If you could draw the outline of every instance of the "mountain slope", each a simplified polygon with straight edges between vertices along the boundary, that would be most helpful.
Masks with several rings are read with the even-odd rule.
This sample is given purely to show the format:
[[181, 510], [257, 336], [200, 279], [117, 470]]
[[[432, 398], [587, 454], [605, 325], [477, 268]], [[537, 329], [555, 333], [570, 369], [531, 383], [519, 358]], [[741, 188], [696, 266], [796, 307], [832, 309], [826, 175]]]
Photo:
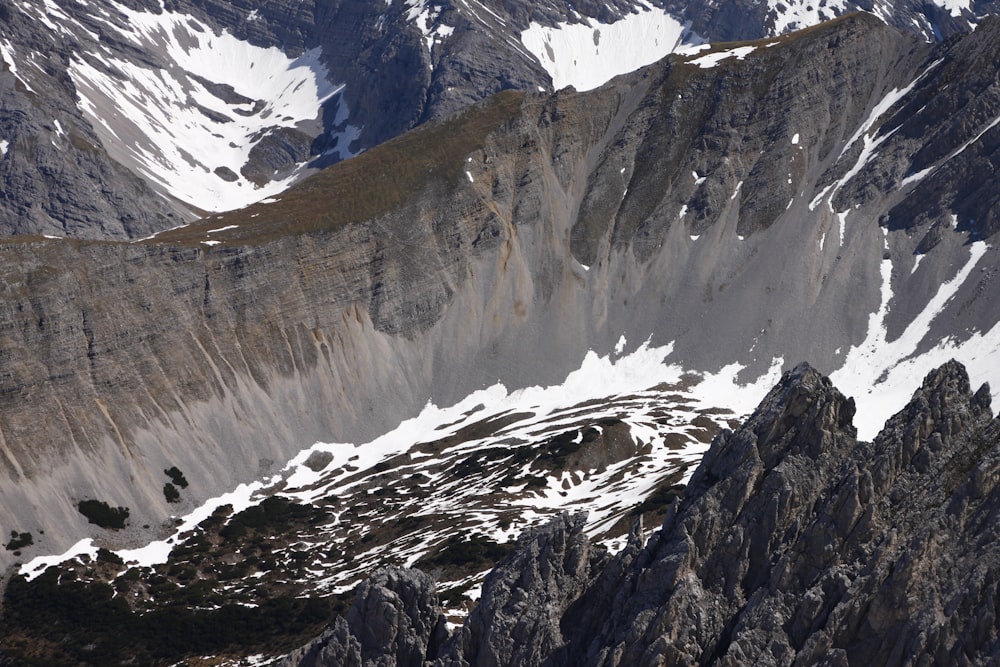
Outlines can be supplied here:
[[[998, 332], [991, 296], [997, 260], [989, 217], [949, 225], [960, 191], [997, 192], [994, 169], [969, 169], [960, 179], [950, 166], [992, 160], [1000, 110], [996, 102], [997, 21], [985, 21], [974, 34], [936, 47], [893, 31], [870, 17], [854, 16], [782, 39], [677, 56], [590, 93], [503, 94], [450, 121], [435, 122], [326, 170], [274, 201], [212, 218], [139, 244], [17, 240], [4, 244], [3, 376], [0, 391], [4, 474], [0, 506], [5, 529], [47, 535], [24, 554], [60, 552], [95, 530], [78, 511], [79, 500], [95, 499], [132, 510], [128, 532], [97, 531], [114, 545], [145, 541], [169, 515], [273, 472], [314, 442], [368, 442], [427, 404], [450, 405], [499, 380], [510, 388], [557, 384], [592, 351], [607, 356], [621, 339], [647, 342], [665, 364], [724, 376], [716, 407], [732, 409], [733, 381], [746, 384], [799, 357], [814, 359], [854, 395], [868, 397], [857, 421], [865, 439], [877, 433], [879, 415], [902, 406], [912, 378], [953, 355], [969, 363], [978, 382], [995, 376]], [[163, 498], [164, 470], [176, 466], [192, 481], [178, 508]], [[939, 127], [922, 143], [897, 113], [915, 104], [909, 122]], [[928, 213], [901, 226], [894, 214], [903, 201]], [[938, 163], [937, 170], [906, 184], [907, 177]]]

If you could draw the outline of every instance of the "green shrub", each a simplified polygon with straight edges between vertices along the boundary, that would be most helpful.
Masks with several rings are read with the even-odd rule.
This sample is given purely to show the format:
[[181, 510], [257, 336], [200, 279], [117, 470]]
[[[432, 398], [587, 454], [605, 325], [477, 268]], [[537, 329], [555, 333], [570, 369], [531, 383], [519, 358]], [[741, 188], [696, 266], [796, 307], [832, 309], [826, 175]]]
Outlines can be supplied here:
[[11, 531], [11, 540], [6, 545], [6, 549], [9, 551], [15, 551], [33, 544], [33, 538], [31, 532], [25, 532], [19, 533], [16, 531]]
[[164, 474], [166, 474], [174, 485], [183, 489], [188, 487], [188, 482], [182, 472], [175, 466], [173, 466], [164, 470]]
[[628, 513], [633, 516], [664, 510], [684, 491], [685, 487], [683, 484], [671, 484], [667, 483], [661, 485], [648, 497]]
[[171, 483], [166, 483], [163, 488], [163, 493], [165, 498], [168, 503], [175, 503], [179, 502], [180, 498], [180, 494], [176, 487]]
[[124, 565], [123, 559], [113, 552], [105, 548], [102, 547], [98, 549], [96, 560], [99, 562], [109, 563], [119, 565]]
[[[0, 634], [0, 650], [7, 664], [90, 665], [143, 664], [178, 664], [197, 656], [235, 651], [261, 652], [266, 651], [287, 652], [319, 633], [344, 604], [341, 599], [277, 597], [264, 600], [256, 607], [248, 607], [209, 596], [208, 582], [193, 581], [184, 588], [173, 587], [169, 603], [147, 613], [137, 613], [111, 585], [72, 580], [56, 566], [29, 582], [22, 576], [13, 576], [4, 594], [4, 633]], [[215, 609], [199, 609], [194, 606], [206, 602], [222, 605]], [[166, 589], [155, 589], [154, 595], [166, 594]]]
[[91, 500], [83, 500], [78, 503], [78, 511], [87, 518], [89, 522], [104, 528], [119, 530], [124, 528], [130, 513], [128, 507], [122, 507], [112, 508], [105, 501]]
[[442, 567], [473, 568], [483, 568], [491, 566], [508, 554], [513, 545], [508, 544], [500, 544], [482, 535], [471, 535], [464, 541], [460, 535], [453, 535], [432, 555], [422, 557], [416, 562], [416, 567], [426, 569]]
[[259, 504], [248, 508], [231, 517], [226, 525], [219, 530], [219, 535], [227, 541], [241, 538], [252, 532], [266, 531], [270, 528], [279, 527], [286, 530], [293, 523], [309, 520], [317, 511], [312, 505], [302, 505], [281, 497], [273, 496], [266, 499]]

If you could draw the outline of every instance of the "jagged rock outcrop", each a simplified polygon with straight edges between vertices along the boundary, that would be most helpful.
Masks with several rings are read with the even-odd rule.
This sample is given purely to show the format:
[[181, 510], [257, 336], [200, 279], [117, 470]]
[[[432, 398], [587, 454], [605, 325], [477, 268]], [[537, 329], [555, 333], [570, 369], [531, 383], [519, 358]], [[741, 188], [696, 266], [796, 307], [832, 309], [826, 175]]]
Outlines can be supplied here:
[[642, 550], [634, 543], [615, 558], [588, 558], [582, 517], [564, 517], [520, 542], [517, 550], [490, 575], [479, 603], [453, 641], [452, 654], [435, 665], [719, 665], [990, 664], [1000, 657], [997, 585], [1000, 580], [1000, 424], [990, 413], [987, 386], [972, 393], [964, 367], [951, 361], [928, 375], [906, 408], [891, 418], [874, 442], [857, 442], [851, 421], [856, 405], [804, 363], [786, 374], [742, 427], [720, 434], [662, 526]]
[[[802, 365], [785, 376], [743, 428], [719, 436], [661, 530], [635, 562], [618, 597], [605, 607], [590, 599], [579, 614], [563, 621], [579, 630], [567, 664], [636, 665], [661, 664], [906, 664], [923, 661], [947, 665], [962, 656], [977, 665], [996, 658], [996, 624], [984, 610], [993, 600], [992, 583], [1000, 568], [994, 530], [980, 522], [995, 511], [1000, 495], [970, 491], [1000, 449], [997, 420], [991, 420], [985, 387], [972, 394], [964, 368], [952, 361], [929, 375], [906, 408], [891, 419], [873, 443], [855, 443], [850, 420], [855, 407], [816, 372]], [[966, 614], [961, 620], [943, 609]]]
[[292, 654], [280, 663], [282, 667], [422, 667], [437, 656], [447, 636], [446, 623], [431, 579], [420, 571], [400, 568], [390, 568], [379, 572], [357, 587], [354, 601], [345, 619], [339, 617], [328, 631], [307, 646]]
[[586, 517], [564, 515], [538, 529], [530, 531], [519, 539], [517, 550], [494, 569], [484, 582], [480, 600], [464, 625], [449, 657], [439, 662], [443, 665], [483, 667], [538, 664], [564, 643], [560, 621], [568, 605], [580, 595], [592, 577], [606, 565], [607, 554], [591, 547], [584, 531]]
[[635, 563], [626, 589], [607, 614], [583, 614], [565, 621], [586, 623], [568, 664], [577, 664], [905, 664], [924, 661], [948, 665], [961, 658], [978, 665], [996, 658], [997, 625], [991, 612], [1000, 548], [992, 522], [1000, 496], [976, 485], [996, 474], [999, 422], [990, 419], [986, 388], [972, 394], [964, 368], [952, 362], [929, 375], [906, 408], [891, 419], [875, 442], [855, 444], [850, 421], [854, 406], [814, 371], [802, 366], [787, 375], [743, 428], [719, 437], [657, 536]]

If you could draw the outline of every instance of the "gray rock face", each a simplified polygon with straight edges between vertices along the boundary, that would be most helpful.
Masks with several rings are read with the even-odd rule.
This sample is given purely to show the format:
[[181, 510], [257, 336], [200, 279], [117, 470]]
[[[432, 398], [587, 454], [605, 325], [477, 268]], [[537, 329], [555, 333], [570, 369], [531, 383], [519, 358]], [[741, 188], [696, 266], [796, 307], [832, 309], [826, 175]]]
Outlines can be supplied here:
[[930, 41], [940, 41], [960, 33], [971, 31], [984, 17], [997, 13], [997, 4], [991, 1], [970, 3], [966, 6], [952, 9], [943, 3], [897, 0], [886, 6], [864, 0], [822, 4], [795, 1], [781, 2], [762, 2], [749, 4], [703, 2], [699, 0], [668, 0], [663, 7], [669, 14], [691, 22], [691, 28], [695, 33], [707, 36], [710, 41], [738, 41], [758, 38], [763, 35], [775, 35], [805, 28], [816, 23], [859, 11], [872, 13], [889, 25], [907, 32], [915, 32]]
[[283, 667], [422, 667], [436, 657], [447, 635], [446, 624], [431, 580], [420, 571], [391, 568], [380, 572], [356, 588], [354, 601], [346, 619], [338, 618], [331, 628], [315, 641], [291, 655], [279, 664]]
[[457, 637], [451, 656], [441, 661], [442, 665], [489, 667], [539, 664], [564, 643], [560, 620], [570, 603], [580, 596], [585, 586], [606, 563], [608, 555], [591, 547], [583, 531], [586, 517], [564, 515], [538, 530], [530, 531], [519, 539], [517, 550], [494, 569], [484, 583], [480, 600]]
[[439, 665], [641, 665], [988, 664], [998, 659], [996, 589], [1000, 576], [1000, 486], [1000, 419], [992, 419], [986, 386], [972, 393], [964, 367], [952, 361], [928, 375], [906, 408], [891, 418], [874, 442], [857, 442], [851, 421], [856, 405], [805, 363], [786, 373], [742, 427], [719, 435], [659, 530], [643, 549], [635, 541], [615, 558], [594, 557], [582, 532], [584, 517], [564, 517], [520, 541], [517, 550], [488, 576], [481, 599]]

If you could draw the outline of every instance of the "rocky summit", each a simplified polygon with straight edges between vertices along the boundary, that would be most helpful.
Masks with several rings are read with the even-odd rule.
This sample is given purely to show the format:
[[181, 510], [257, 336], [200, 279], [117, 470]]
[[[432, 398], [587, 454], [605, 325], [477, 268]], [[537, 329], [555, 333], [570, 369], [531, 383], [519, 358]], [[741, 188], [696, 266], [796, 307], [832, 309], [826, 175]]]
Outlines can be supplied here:
[[851, 422], [856, 406], [813, 368], [802, 364], [786, 374], [745, 423], [716, 437], [683, 494], [672, 504], [662, 527], [642, 546], [638, 527], [626, 549], [612, 557], [587, 541], [583, 516], [564, 516], [523, 536], [512, 553], [487, 576], [480, 600], [464, 624], [446, 639], [437, 595], [419, 571], [386, 570], [359, 586], [347, 617], [280, 664], [289, 666], [376, 665], [504, 665], [989, 664], [998, 658], [996, 615], [998, 475], [1000, 471], [1000, 421], [992, 418], [986, 386], [973, 393], [963, 366], [950, 362], [929, 374], [903, 410], [890, 418], [874, 442], [858, 442]]

